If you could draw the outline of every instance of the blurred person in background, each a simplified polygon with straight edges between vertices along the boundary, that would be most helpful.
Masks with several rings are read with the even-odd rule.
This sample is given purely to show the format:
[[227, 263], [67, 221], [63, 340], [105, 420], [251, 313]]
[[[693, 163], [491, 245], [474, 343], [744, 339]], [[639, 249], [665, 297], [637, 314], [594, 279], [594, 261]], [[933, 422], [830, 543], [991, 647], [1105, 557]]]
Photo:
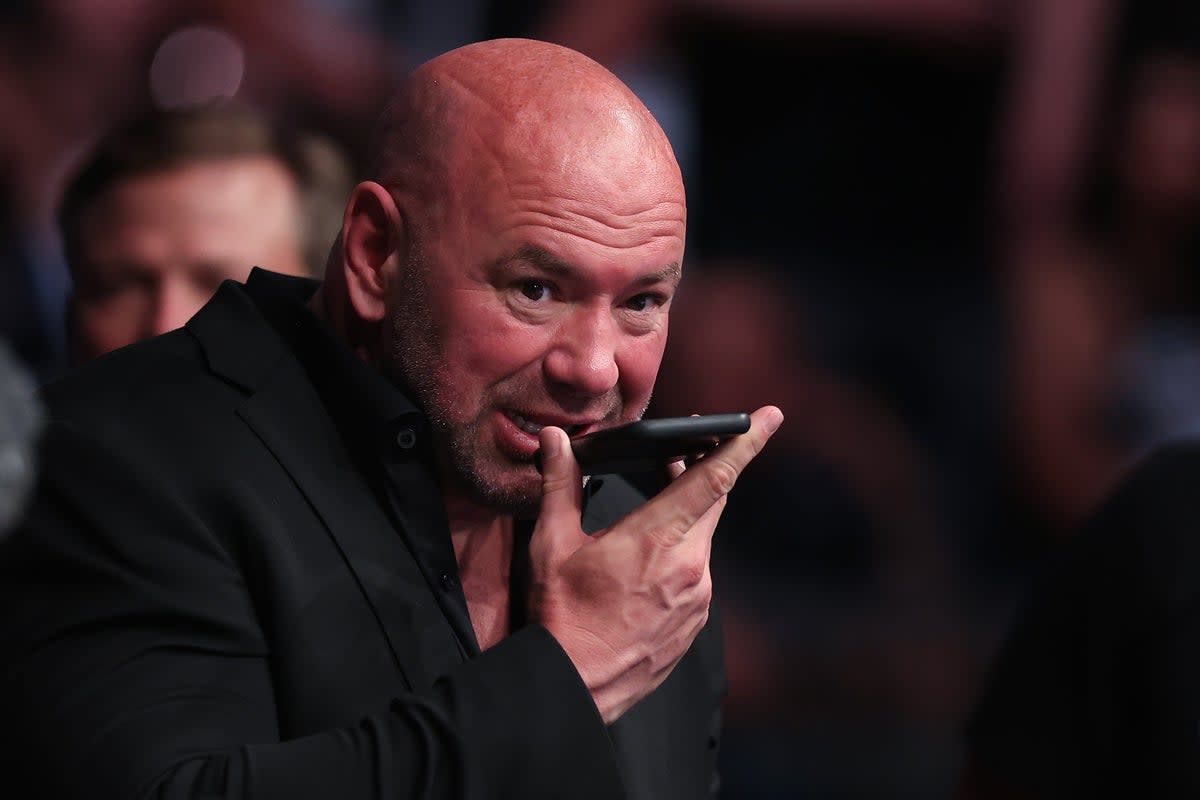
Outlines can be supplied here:
[[[892, 605], [945, 605], [949, 567], [945, 541], [941, 541], [931, 492], [929, 468], [897, 419], [859, 387], [828, 369], [814, 352], [804, 304], [774, 280], [773, 269], [761, 264], [745, 260], [697, 263], [683, 294], [687, 299], [673, 320], [675, 335], [666, 355], [653, 408], [658, 416], [719, 412], [756, 406], [756, 397], [778, 397], [793, 423], [751, 474], [773, 482], [760, 501], [727, 515], [730, 522], [740, 514], [764, 514], [771, 519], [744, 526], [747, 530], [778, 531], [778, 540], [724, 538], [718, 545], [743, 559], [760, 560], [759, 569], [779, 569], [793, 579], [797, 569], [812, 569], [811, 580], [831, 578], [843, 567], [876, 585]], [[793, 504], [766, 501], [805, 468], [800, 464], [821, 465], [853, 499], [850, 505], [861, 510], [873, 535], [851, 534], [838, 524], [784, 523], [797, 510]], [[927, 592], [936, 599], [917, 600]], [[776, 469], [762, 468], [770, 460]]]
[[215, 106], [150, 113], [110, 134], [89, 155], [67, 188], [59, 220], [74, 286], [68, 308], [72, 360], [77, 363], [181, 326], [207, 302], [223, 280], [244, 280], [254, 264], [292, 275], [319, 275], [341, 221], [341, 203], [351, 188], [349, 168], [330, 145], [319, 138], [287, 135], [256, 112], [237, 106]]
[[1013, 376], [1016, 467], [1039, 526], [1058, 537], [1073, 531], [1138, 455], [1172, 438], [1200, 433], [1200, 208], [1200, 27], [1153, 32], [1156, 40], [1117, 61], [1108, 100], [1097, 120], [1095, 153], [1069, 224], [1043, 232], [1025, 248], [1012, 283], [1014, 318]]
[[0, 335], [8, 338], [21, 360], [43, 380], [62, 371], [67, 357], [62, 322], [70, 280], [53, 220], [68, 169], [102, 135], [121, 122], [154, 108], [169, 109], [230, 97], [264, 110], [278, 123], [327, 135], [347, 153], [362, 154], [370, 124], [396, 73], [395, 62], [373, 31], [357, 28], [339, 11], [301, 0], [184, 0], [167, 3], [151, 0], [18, 0], [0, 5], [0, 113], [7, 122], [0, 130], [0, 287]]
[[962, 798], [1009, 800], [1200, 796], [1200, 592], [1200, 522], [1194, 489], [1200, 463], [1195, 441], [1200, 430], [1200, 75], [1200, 13], [1194, 4], [1158, 4], [1125, 7], [1104, 62], [1096, 65], [1105, 83], [1094, 124], [1092, 154], [1064, 213], [1027, 221], [1012, 278], [1016, 436], [1013, 442], [1039, 529], [1062, 539], [1009, 633], [967, 728], [968, 767], [961, 790]]
[[896, 417], [865, 390], [820, 362], [808, 324], [806, 299], [778, 284], [770, 267], [745, 259], [696, 263], [682, 292], [652, 409], [654, 415], [667, 416], [753, 408], [763, 397], [777, 398], [790, 423], [740, 479], [714, 542], [714, 575], [722, 600], [730, 689], [722, 775], [733, 796], [789, 796], [788, 792], [843, 793], [854, 783], [847, 776], [855, 767], [863, 794], [890, 778], [906, 785], [929, 785], [932, 757], [885, 766], [867, 763], [903, 738], [938, 752], [937, 728], [949, 734], [965, 701], [970, 649], [952, 568], [952, 556], [933, 495], [931, 467]]

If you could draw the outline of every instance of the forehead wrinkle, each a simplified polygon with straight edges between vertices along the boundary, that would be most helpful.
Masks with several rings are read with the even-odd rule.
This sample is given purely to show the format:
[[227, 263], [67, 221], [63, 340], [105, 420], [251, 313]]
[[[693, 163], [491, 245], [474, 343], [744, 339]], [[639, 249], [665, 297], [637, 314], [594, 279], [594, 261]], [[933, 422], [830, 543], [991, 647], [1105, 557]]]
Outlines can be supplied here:
[[522, 212], [540, 213], [552, 217], [575, 220], [592, 220], [617, 230], [629, 229], [644, 223], [646, 216], [666, 222], [686, 222], [686, 209], [680, 201], [668, 199], [661, 200], [627, 210], [612, 207], [613, 203], [601, 203], [591, 199], [580, 199], [554, 195], [530, 186], [528, 191], [510, 193], [510, 197], [523, 203]]
[[[514, 218], [513, 230], [525, 227], [546, 229], [608, 248], [619, 250], [628, 250], [647, 245], [657, 240], [670, 239], [681, 239], [682, 233], [669, 220], [653, 226], [632, 227], [621, 229], [609, 228], [587, 217], [579, 218], [568, 216], [527, 212]], [[582, 220], [585, 225], [577, 225]]]
[[649, 207], [630, 212], [609, 211], [599, 204], [585, 201], [564, 202], [555, 197], [526, 200], [508, 217], [508, 224], [513, 228], [528, 227], [540, 227], [578, 237], [598, 245], [621, 249], [630, 249], [647, 244], [657, 239], [682, 238], [686, 217], [686, 210], [680, 202], [662, 201]]
[[[546, 273], [558, 277], [569, 277], [579, 275], [581, 270], [538, 245], [525, 244], [514, 253], [500, 258], [496, 263], [501, 265], [517, 261], [526, 261], [533, 264]], [[644, 286], [659, 283], [664, 281], [678, 284], [682, 275], [681, 265], [678, 261], [674, 261], [649, 274], [639, 276], [633, 280], [633, 285]]]

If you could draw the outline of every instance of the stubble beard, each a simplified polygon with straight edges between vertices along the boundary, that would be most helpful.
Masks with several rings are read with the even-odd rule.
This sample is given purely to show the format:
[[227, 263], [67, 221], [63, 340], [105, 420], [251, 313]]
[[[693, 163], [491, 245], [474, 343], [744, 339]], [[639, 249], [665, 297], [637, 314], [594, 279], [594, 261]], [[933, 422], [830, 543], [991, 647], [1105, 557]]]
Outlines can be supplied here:
[[[432, 317], [425, 266], [415, 247], [404, 268], [399, 287], [400, 294], [395, 313], [389, 321], [391, 346], [388, 350], [388, 361], [383, 366], [386, 375], [414, 395], [414, 399], [425, 413], [431, 426], [435, 456], [440, 477], [484, 506], [521, 517], [535, 517], [541, 500], [540, 480], [532, 464], [522, 465], [489, 448], [484, 423], [491, 409], [486, 406], [472, 419], [459, 421], [455, 412], [455, 400], [437, 380], [437, 376], [445, 371], [442, 350]], [[529, 475], [513, 475], [518, 470]]]

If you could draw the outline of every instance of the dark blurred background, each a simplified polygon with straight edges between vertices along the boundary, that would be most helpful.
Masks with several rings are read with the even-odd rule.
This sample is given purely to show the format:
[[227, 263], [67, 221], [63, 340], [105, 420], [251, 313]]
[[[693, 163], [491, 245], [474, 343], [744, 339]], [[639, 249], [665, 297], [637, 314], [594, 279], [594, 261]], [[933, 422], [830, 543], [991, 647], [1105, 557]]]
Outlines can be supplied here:
[[0, 336], [43, 381], [65, 369], [64, 300], [71, 288], [54, 219], [64, 180], [98, 136], [149, 107], [176, 108], [228, 97], [261, 110], [278, 124], [319, 134], [359, 159], [375, 115], [395, 78], [432, 55], [473, 40], [518, 35], [557, 41], [592, 55], [626, 80], [660, 119], [676, 147], [690, 193], [688, 264], [653, 414], [672, 415], [782, 406], [789, 423], [738, 485], [716, 542], [715, 561], [731, 679], [722, 765], [726, 798], [949, 797], [962, 765], [962, 727], [998, 644], [1037, 569], [1135, 458], [1163, 440], [1200, 432], [1200, 4], [1192, 0], [442, 0], [9, 0], [0, 11]]

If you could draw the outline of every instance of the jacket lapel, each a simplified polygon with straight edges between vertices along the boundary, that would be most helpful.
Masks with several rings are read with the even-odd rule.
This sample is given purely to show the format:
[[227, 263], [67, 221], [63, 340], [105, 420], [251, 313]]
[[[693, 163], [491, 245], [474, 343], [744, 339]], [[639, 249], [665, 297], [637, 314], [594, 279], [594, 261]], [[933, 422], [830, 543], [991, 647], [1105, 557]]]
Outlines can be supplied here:
[[412, 690], [422, 690], [463, 658], [454, 633], [414, 559], [351, 458], [305, 372], [273, 329], [263, 321], [253, 303], [238, 288], [227, 286], [188, 325], [206, 351], [210, 368], [252, 393], [238, 413], [301, 490], [328, 531], [373, 610], [397, 664]]

